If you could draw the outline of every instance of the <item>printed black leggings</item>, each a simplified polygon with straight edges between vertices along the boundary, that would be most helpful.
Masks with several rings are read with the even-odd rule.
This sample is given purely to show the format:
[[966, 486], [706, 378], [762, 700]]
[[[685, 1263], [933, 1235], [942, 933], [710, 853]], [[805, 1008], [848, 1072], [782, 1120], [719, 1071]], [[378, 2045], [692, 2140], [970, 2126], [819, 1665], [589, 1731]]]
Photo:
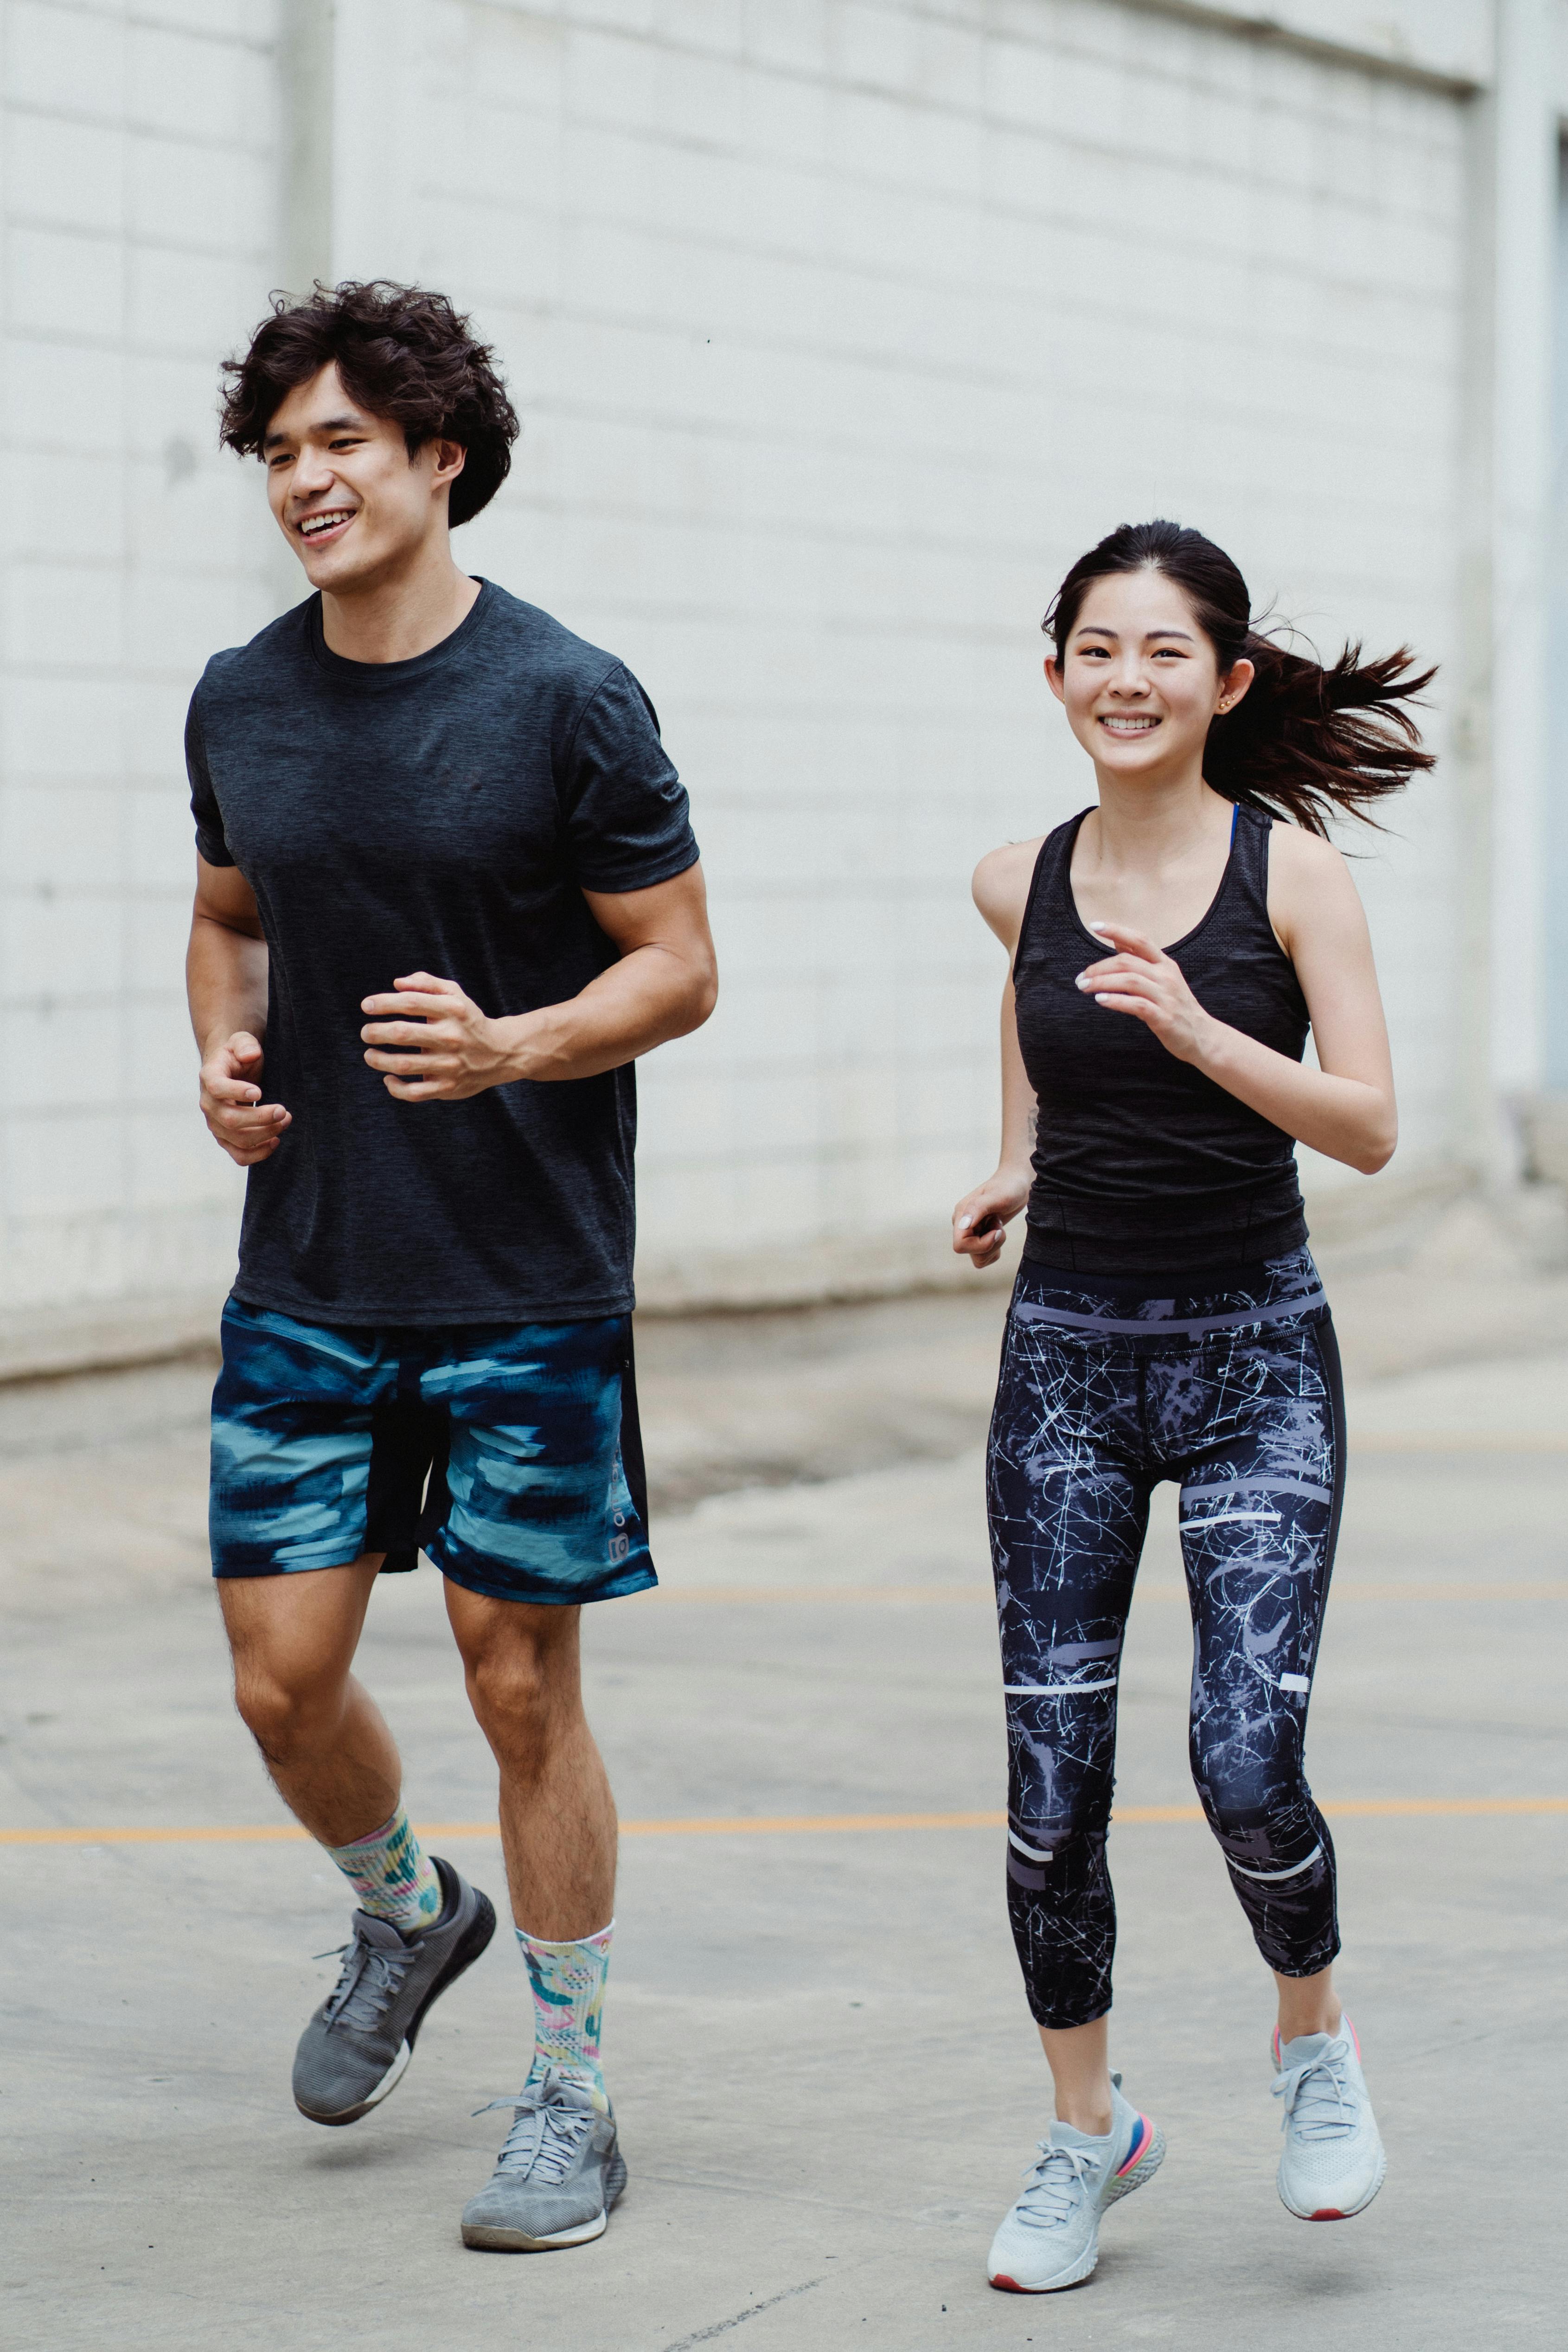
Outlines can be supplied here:
[[1189, 1758], [1201, 1802], [1264, 1960], [1284, 1975], [1311, 1975], [1337, 1954], [1334, 1849], [1303, 1775], [1303, 1730], [1341, 1509], [1345, 1434], [1337, 1347], [1314, 1263], [1306, 1249], [1258, 1267], [1219, 1294], [1149, 1297], [1024, 1263], [1009, 1316], [989, 1446], [988, 1498], [1009, 1749], [1008, 1894], [1010, 1920], [1034, 2019], [1051, 2029], [1087, 2023], [1109, 2010], [1116, 1917], [1105, 1852], [1112, 1801], [1119, 1662], [1154, 1484], [1179, 1482], [1182, 1544], [1195, 1631]]

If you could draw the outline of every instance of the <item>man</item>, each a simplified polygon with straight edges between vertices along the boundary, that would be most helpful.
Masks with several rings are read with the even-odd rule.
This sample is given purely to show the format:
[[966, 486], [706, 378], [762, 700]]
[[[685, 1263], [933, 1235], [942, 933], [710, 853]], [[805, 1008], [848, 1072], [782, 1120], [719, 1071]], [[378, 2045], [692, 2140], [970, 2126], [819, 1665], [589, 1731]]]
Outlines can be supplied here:
[[426, 2010], [489, 1943], [492, 1906], [409, 1826], [392, 1737], [351, 1666], [375, 1576], [428, 1554], [440, 1569], [473, 1708], [499, 1764], [501, 1828], [514, 1916], [534, 1996], [534, 2056], [493, 2179], [464, 2212], [465, 2244], [525, 2251], [596, 2238], [626, 2179], [598, 2054], [615, 1866], [616, 1813], [579, 1689], [580, 1605], [652, 1586], [631, 1361], [633, 1059], [707, 1019], [716, 989], [697, 849], [650, 703], [623, 666], [453, 561], [448, 532], [484, 507], [506, 476], [517, 422], [488, 352], [443, 296], [382, 282], [276, 304], [226, 377], [221, 439], [265, 464], [273, 514], [316, 593], [243, 647], [214, 656], [193, 698], [186, 738], [199, 856], [187, 977], [208, 1129], [250, 1177], [214, 1411], [212, 1541], [240, 1710], [286, 1802], [340, 1867], [360, 1896], [340, 1980], [298, 2043], [293, 2092], [307, 2116], [345, 2126], [371, 2109], [401, 2077]]

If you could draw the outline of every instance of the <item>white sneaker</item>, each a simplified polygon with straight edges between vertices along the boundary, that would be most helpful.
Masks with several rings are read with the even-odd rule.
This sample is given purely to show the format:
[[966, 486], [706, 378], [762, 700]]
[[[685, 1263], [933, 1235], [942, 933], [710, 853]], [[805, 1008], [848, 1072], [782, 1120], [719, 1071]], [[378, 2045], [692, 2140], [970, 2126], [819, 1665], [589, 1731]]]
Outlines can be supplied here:
[[1159, 2128], [1120, 2096], [1120, 2074], [1113, 2078], [1113, 2123], [1108, 2135], [1092, 2137], [1059, 2121], [1052, 2122], [1050, 2138], [1040, 2143], [1040, 2158], [1024, 2175], [1024, 2192], [1000, 2224], [991, 2246], [988, 2269], [991, 2286], [1015, 2293], [1046, 2293], [1071, 2286], [1090, 2276], [1097, 2263], [1099, 2220], [1105, 2208], [1151, 2179], [1164, 2158], [1166, 2145]]
[[1277, 2030], [1271, 2045], [1278, 2072], [1272, 2093], [1284, 2101], [1284, 2147], [1278, 2170], [1279, 2195], [1289, 2211], [1308, 2221], [1351, 2218], [1370, 2204], [1383, 2184], [1386, 2161], [1360, 2062], [1360, 2045], [1348, 2015], [1343, 2015], [1337, 2033], [1300, 2036], [1281, 2046]]

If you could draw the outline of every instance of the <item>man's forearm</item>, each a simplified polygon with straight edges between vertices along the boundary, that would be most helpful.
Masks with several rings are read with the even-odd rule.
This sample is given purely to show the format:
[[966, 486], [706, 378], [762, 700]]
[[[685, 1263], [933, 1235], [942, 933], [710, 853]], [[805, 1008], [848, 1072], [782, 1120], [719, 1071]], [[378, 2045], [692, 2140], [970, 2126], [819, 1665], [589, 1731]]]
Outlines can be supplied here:
[[193, 918], [186, 961], [187, 994], [192, 1026], [204, 1059], [214, 1045], [242, 1031], [262, 1038], [267, 1020], [268, 973], [267, 943], [199, 913]]
[[497, 1022], [512, 1077], [550, 1081], [581, 1078], [620, 1067], [662, 1044], [699, 1027], [711, 1011], [716, 991], [711, 967], [661, 947], [646, 946], [621, 958], [571, 1000]]

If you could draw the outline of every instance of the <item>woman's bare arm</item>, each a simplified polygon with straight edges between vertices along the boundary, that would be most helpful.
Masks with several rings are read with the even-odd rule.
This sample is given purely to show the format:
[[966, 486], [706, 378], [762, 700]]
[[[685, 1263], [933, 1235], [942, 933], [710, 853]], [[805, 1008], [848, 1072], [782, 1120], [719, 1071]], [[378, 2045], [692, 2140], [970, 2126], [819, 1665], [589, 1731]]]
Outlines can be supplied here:
[[1311, 1017], [1319, 1068], [1310, 1069], [1209, 1015], [1193, 996], [1178, 966], [1142, 935], [1114, 922], [1096, 925], [1117, 951], [1081, 974], [1077, 984], [1110, 1012], [1143, 1019], [1166, 1048], [1303, 1144], [1367, 1174], [1385, 1166], [1396, 1144], [1397, 1122], [1390, 1055], [1366, 919], [1345, 862], [1331, 844], [1276, 823], [1270, 843], [1270, 914], [1280, 941], [1297, 971]]
[[973, 885], [976, 905], [1009, 952], [1009, 965], [1000, 1012], [1002, 1139], [997, 1171], [956, 1204], [953, 1213], [953, 1246], [956, 1253], [968, 1255], [977, 1270], [995, 1264], [1004, 1244], [1007, 1224], [1025, 1206], [1030, 1187], [1037, 1122], [1037, 1100], [1026, 1074], [1018, 1042], [1011, 968], [1040, 841], [1007, 846], [989, 855], [977, 870]]

